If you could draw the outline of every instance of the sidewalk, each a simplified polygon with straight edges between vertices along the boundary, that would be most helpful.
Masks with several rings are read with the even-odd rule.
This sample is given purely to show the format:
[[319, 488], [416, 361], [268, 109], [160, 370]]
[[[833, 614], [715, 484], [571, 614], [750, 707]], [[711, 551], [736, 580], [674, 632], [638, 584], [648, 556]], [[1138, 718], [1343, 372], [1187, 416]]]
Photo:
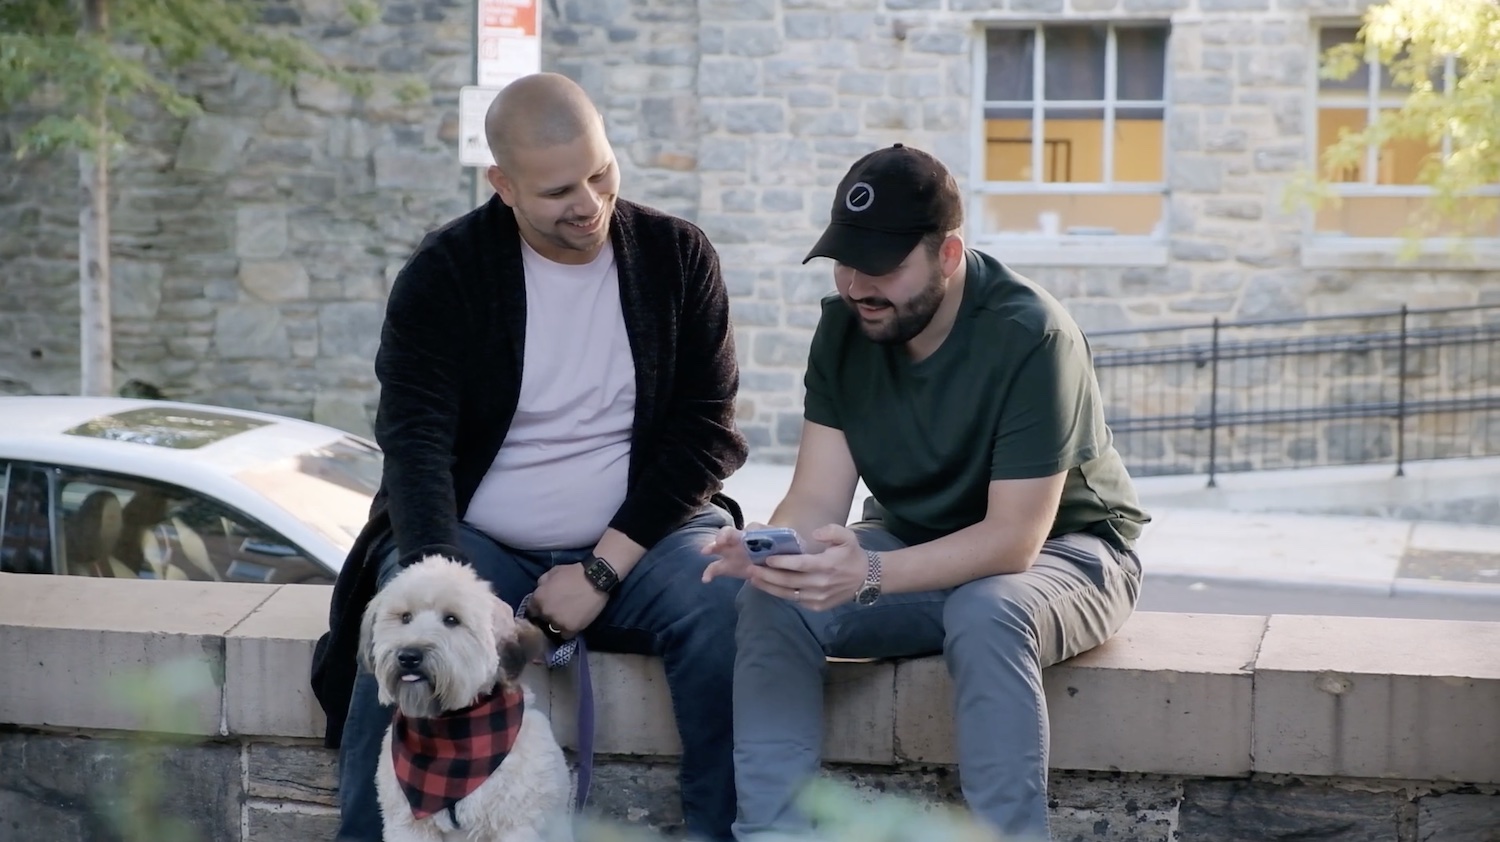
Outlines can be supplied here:
[[[1500, 527], [1372, 518], [1229, 511], [1213, 509], [1153, 506], [1149, 496], [1144, 502], [1154, 518], [1137, 546], [1147, 575], [1210, 582], [1250, 582], [1298, 587], [1338, 589], [1393, 595], [1421, 593], [1500, 601]], [[767, 520], [791, 481], [792, 467], [757, 463], [747, 465], [728, 480], [725, 490], [742, 505], [747, 520]], [[867, 491], [859, 485], [850, 519], [855, 520]]]

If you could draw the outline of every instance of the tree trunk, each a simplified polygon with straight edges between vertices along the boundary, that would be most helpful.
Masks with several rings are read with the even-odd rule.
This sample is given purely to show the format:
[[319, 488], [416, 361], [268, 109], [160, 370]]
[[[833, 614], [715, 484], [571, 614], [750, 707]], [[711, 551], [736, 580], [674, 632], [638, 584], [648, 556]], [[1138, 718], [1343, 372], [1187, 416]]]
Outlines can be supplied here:
[[[98, 86], [90, 104], [92, 121], [99, 134], [94, 149], [79, 153], [80, 208], [79, 213], [79, 258], [81, 394], [99, 396], [113, 394], [112, 315], [111, 311], [109, 247], [110, 236], [109, 212], [107, 118], [103, 88]], [[107, 0], [83, 0], [84, 10], [83, 30], [87, 37], [107, 39], [108, 23]]]

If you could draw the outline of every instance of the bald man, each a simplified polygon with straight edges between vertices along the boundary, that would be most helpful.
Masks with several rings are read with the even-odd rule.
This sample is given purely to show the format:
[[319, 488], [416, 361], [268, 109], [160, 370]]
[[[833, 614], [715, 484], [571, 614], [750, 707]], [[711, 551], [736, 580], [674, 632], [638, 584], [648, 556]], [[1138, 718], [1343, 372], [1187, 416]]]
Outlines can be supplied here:
[[701, 546], [726, 524], [740, 521], [735, 504], [720, 494], [723, 479], [744, 463], [748, 448], [733, 423], [738, 375], [718, 255], [698, 227], [618, 198], [619, 170], [598, 112], [578, 85], [557, 74], [538, 74], [515, 81], [497, 97], [486, 118], [486, 132], [496, 163], [486, 174], [497, 196], [424, 238], [392, 287], [375, 368], [382, 387], [375, 434], [386, 455], [382, 490], [335, 586], [329, 632], [319, 643], [312, 684], [328, 717], [327, 743], [340, 748], [340, 842], [379, 842], [381, 827], [373, 782], [382, 734], [392, 715], [378, 703], [374, 679], [355, 666], [360, 615], [375, 592], [406, 565], [431, 554], [469, 562], [513, 606], [531, 593], [530, 615], [559, 640], [581, 635], [592, 648], [662, 656], [682, 744], [681, 795], [687, 832], [699, 839], [729, 839], [735, 811], [730, 710], [736, 587], [727, 580], [704, 586]]

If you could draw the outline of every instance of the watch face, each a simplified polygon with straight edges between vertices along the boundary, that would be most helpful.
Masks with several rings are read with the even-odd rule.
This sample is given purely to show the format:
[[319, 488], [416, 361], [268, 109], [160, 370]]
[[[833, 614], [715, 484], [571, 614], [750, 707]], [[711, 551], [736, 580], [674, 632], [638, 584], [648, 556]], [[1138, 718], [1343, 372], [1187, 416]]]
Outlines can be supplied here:
[[866, 584], [856, 593], [855, 602], [861, 605], [870, 605], [877, 601], [880, 595], [880, 590], [878, 586]]
[[613, 588], [617, 582], [617, 578], [612, 569], [601, 559], [597, 558], [585, 565], [585, 575], [593, 586], [598, 590], [607, 592]]

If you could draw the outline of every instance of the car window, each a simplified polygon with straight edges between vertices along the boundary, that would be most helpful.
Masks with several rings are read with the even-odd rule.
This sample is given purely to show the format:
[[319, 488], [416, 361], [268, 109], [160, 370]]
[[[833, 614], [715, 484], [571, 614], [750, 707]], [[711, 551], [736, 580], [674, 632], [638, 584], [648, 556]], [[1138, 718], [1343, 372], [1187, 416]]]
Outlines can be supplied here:
[[38, 574], [55, 572], [53, 556], [55, 525], [51, 517], [49, 475], [45, 470], [19, 463], [4, 465], [3, 502], [0, 508], [0, 572]]
[[277, 583], [331, 583], [332, 576], [298, 547], [259, 523], [210, 498], [176, 486], [63, 467], [59, 476], [59, 503], [65, 539], [65, 573], [105, 577]]
[[317, 531], [346, 554], [367, 522], [372, 500], [380, 485], [384, 457], [379, 449], [356, 439], [346, 437], [331, 443], [305, 451], [295, 456], [264, 463], [236, 472], [235, 478]]

